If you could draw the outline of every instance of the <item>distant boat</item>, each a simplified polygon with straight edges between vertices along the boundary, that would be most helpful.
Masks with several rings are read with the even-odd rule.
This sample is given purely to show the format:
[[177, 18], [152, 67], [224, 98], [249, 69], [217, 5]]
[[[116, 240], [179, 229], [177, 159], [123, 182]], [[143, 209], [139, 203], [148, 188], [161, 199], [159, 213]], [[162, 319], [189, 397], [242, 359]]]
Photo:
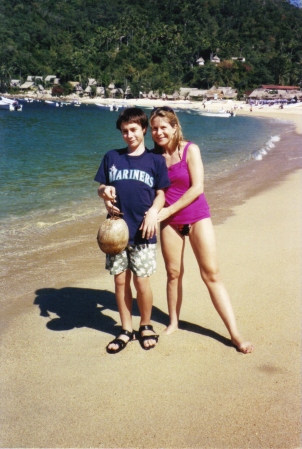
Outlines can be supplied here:
[[77, 107], [80, 107], [81, 106], [81, 102], [77, 100], [74, 100], [74, 102], [73, 100], [71, 104]]
[[0, 97], [0, 109], [4, 109], [12, 111], [22, 111], [22, 104], [21, 106], [17, 100], [15, 100], [9, 99], [4, 97]]
[[120, 104], [122, 105], [116, 104], [105, 104], [95, 103], [98, 108], [100, 109], [112, 111], [118, 111], [120, 109], [125, 109], [126, 107], [127, 106]]
[[63, 106], [61, 103], [49, 100], [45, 100], [45, 104], [46, 104], [57, 107]]
[[12, 111], [17, 111], [21, 112], [23, 107], [24, 106], [20, 105], [17, 101], [16, 103], [18, 104], [10, 104], [9, 106], [9, 110]]
[[[20, 98], [19, 101], [30, 103], [32, 103], [34, 100], [34, 99], [26, 97], [22, 98]], [[37, 101], [38, 101], [40, 100], [35, 100]]]
[[198, 114], [202, 116], [213, 117], [220, 117], [225, 118], [234, 117], [236, 114], [232, 112], [220, 111], [215, 112], [209, 111], [199, 111]]
[[9, 110], [10, 106], [10, 103], [8, 103], [4, 101], [0, 100], [0, 109], [5, 109]]
[[108, 105], [97, 103], [94, 104], [100, 109], [109, 109], [109, 105]]

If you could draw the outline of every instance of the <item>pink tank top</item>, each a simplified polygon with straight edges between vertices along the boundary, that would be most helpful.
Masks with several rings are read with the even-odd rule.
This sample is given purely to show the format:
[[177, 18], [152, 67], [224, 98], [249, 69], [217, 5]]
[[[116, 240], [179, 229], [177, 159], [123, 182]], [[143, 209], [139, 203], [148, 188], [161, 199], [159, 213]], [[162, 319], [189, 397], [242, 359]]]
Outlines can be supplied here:
[[[188, 167], [186, 159], [187, 152], [189, 145], [193, 142], [188, 142], [184, 149], [181, 161], [168, 167], [168, 173], [171, 184], [166, 191], [165, 195], [166, 197], [165, 207], [169, 206], [174, 203], [188, 190], [191, 185]], [[192, 224], [202, 219], [210, 217], [210, 210], [204, 194], [204, 192], [190, 204], [170, 217], [167, 221], [171, 224]]]

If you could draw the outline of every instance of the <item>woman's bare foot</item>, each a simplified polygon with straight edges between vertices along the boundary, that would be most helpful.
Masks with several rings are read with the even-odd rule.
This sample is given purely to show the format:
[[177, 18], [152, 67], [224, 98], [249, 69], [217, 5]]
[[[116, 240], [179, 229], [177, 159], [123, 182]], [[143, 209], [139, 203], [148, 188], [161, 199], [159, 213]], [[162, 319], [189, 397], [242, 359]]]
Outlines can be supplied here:
[[254, 347], [252, 344], [252, 343], [244, 341], [240, 338], [232, 338], [231, 340], [234, 345], [236, 346], [238, 350], [244, 354], [252, 353], [254, 351]]
[[178, 330], [178, 324], [171, 324], [162, 332], [166, 335], [169, 335]]

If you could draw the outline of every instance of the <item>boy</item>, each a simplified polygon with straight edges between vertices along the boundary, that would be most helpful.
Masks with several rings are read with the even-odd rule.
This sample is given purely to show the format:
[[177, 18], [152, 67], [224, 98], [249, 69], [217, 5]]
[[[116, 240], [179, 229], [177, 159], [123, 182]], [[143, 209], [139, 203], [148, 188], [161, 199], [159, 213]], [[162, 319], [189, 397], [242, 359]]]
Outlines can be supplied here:
[[116, 123], [116, 128], [120, 130], [123, 138], [127, 145], [125, 149], [113, 150], [106, 153], [95, 177], [95, 181], [99, 182], [98, 195], [103, 199], [108, 210], [121, 213], [129, 228], [129, 242], [127, 248], [115, 256], [106, 254], [106, 267], [114, 277], [116, 298], [122, 326], [119, 336], [107, 345], [107, 353], [116, 353], [124, 349], [128, 342], [135, 338], [132, 325], [132, 306], [131, 277], [133, 272], [133, 282], [137, 292], [137, 300], [141, 318], [140, 322], [139, 335], [141, 345], [145, 350], [152, 349], [159, 339], [150, 323], [153, 298], [149, 280], [149, 276], [156, 271], [156, 238], [157, 214], [165, 203], [164, 189], [170, 185], [165, 161], [163, 157], [152, 152], [145, 148], [144, 138], [148, 125], [148, 119], [145, 113], [139, 108], [126, 108], [120, 115]]

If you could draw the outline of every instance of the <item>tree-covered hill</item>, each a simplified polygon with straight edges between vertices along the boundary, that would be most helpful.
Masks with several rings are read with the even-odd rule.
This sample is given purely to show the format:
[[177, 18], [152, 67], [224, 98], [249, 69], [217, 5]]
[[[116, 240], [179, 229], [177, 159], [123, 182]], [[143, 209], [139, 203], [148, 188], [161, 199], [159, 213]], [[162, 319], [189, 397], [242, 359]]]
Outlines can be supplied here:
[[[133, 93], [143, 90], [164, 90], [167, 94], [180, 86], [207, 88], [214, 84], [231, 86], [243, 91], [261, 84], [300, 85], [302, 78], [302, 10], [286, 0], [151, 0], [144, 2], [136, 0], [2, 0], [0, 6], [0, 74], [2, 86], [12, 78], [24, 79], [29, 75], [37, 76], [56, 75], [64, 82], [78, 80], [85, 84], [88, 78], [94, 78], [105, 87], [112, 81], [119, 87], [130, 85]], [[220, 57], [219, 65], [210, 61], [211, 54]], [[201, 56], [206, 63], [200, 67], [196, 62]], [[232, 57], [242, 57], [244, 60], [233, 60]]]

